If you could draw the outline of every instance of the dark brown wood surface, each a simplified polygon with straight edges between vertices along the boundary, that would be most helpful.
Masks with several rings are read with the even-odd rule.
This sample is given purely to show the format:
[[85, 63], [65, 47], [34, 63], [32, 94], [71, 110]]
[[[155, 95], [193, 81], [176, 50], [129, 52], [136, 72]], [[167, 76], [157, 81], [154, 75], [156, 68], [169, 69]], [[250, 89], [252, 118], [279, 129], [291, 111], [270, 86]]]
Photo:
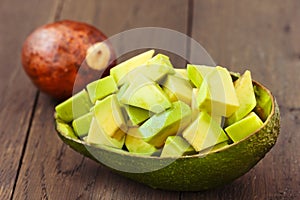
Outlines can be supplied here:
[[[185, 1], [135, 0], [100, 0], [54, 0], [29, 0], [25, 1], [11, 0], [0, 0], [0, 130], [0, 199], [195, 199], [282, 199], [295, 200], [300, 199], [300, 136], [297, 132], [300, 127], [300, 91], [297, 87], [300, 83], [300, 5], [299, 0], [234, 1], [236, 0], [220, 1], [214, 0], [210, 1], [194, 0]], [[246, 69], [251, 69], [253, 78], [263, 83], [273, 92], [280, 106], [281, 114], [281, 134], [275, 146], [248, 174], [225, 186], [204, 192], [175, 192], [156, 190], [127, 179], [115, 174], [104, 167], [76, 153], [60, 141], [54, 130], [53, 116], [54, 106], [58, 103], [37, 90], [26, 76], [20, 63], [21, 44], [33, 29], [43, 24], [60, 19], [71, 19], [91, 23], [109, 36], [133, 28], [151, 26], [169, 28], [187, 34], [203, 45], [211, 55], [217, 64], [222, 65], [241, 73]], [[192, 50], [188, 52], [192, 55], [197, 52]], [[174, 59], [179, 63], [183, 61]]]

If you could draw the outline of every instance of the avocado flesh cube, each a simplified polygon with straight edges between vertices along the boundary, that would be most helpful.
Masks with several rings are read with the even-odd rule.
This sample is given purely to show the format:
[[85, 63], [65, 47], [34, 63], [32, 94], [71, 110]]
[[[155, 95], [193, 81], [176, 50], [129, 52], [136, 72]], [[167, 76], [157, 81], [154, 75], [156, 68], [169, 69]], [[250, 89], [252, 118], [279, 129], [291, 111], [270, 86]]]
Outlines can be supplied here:
[[221, 116], [215, 115], [211, 115], [211, 117], [216, 123], [222, 127], [223, 127], [223, 122], [224, 124], [223, 120], [223, 117]]
[[144, 65], [140, 66], [131, 71], [122, 78], [118, 83], [119, 86], [129, 82], [129, 83], [133, 80], [138, 76], [142, 75], [148, 78], [153, 81], [158, 83], [168, 74], [174, 74], [174, 70], [173, 69], [166, 66], [152, 65]]
[[118, 83], [127, 73], [135, 68], [144, 64], [149, 60], [151, 59], [155, 51], [154, 50], [150, 50], [148, 51], [147, 51], [123, 62], [110, 69], [110, 73], [113, 78], [114, 78], [116, 83], [118, 84]]
[[142, 76], [140, 76], [131, 83], [130, 85], [121, 97], [120, 102], [124, 104], [133, 106], [148, 110], [155, 113], [159, 113], [171, 107], [171, 103], [168, 98], [158, 84]]
[[208, 113], [204, 112], [200, 112], [200, 113], [196, 120], [191, 123], [183, 132], [182, 134], [185, 139], [190, 143], [197, 152], [208, 148], [220, 143], [227, 141], [228, 139], [227, 135], [225, 133], [218, 123], [214, 121]]
[[[191, 105], [192, 111], [192, 121], [194, 121], [198, 116], [200, 111], [197, 104], [197, 97], [199, 90], [199, 88], [193, 88], [192, 91], [192, 101]], [[223, 117], [219, 115], [210, 115], [213, 120], [222, 127], [223, 127], [224, 121]]]
[[151, 155], [158, 151], [157, 150], [153, 145], [151, 145], [143, 140], [139, 131], [137, 127], [133, 128], [130, 128], [127, 133], [125, 141], [125, 145], [129, 152], [134, 153], [136, 153], [144, 155]]
[[222, 116], [228, 117], [238, 109], [239, 104], [231, 77], [229, 73], [225, 68], [216, 66], [214, 71], [208, 74], [205, 78], [199, 90], [197, 97], [197, 103], [200, 110], [205, 110], [213, 115]]
[[169, 72], [175, 73], [175, 71], [174, 71], [172, 63], [170, 61], [169, 57], [163, 54], [161, 54], [159, 53], [148, 61], [147, 60], [147, 65], [162, 65], [167, 66], [172, 70]]
[[[199, 90], [199, 88], [193, 88], [192, 91], [192, 98], [191, 102], [192, 114], [193, 115], [192, 120], [193, 122], [196, 119], [199, 114], [200, 111], [197, 104], [197, 97]], [[221, 116], [215, 115], [211, 115], [212, 119], [216, 122], [222, 127], [223, 127], [223, 117]]]
[[267, 119], [271, 112], [272, 108], [272, 100], [269, 94], [264, 90], [256, 86], [254, 86], [254, 90], [256, 98], [257, 104], [255, 108], [254, 109], [255, 113], [264, 121]]
[[185, 69], [178, 68], [174, 68], [174, 69], [176, 73], [175, 72], [174, 76], [190, 81], [189, 77], [188, 76], [187, 70]]
[[200, 88], [205, 77], [210, 73], [215, 70], [215, 67], [208, 66], [202, 65], [196, 65], [188, 64], [187, 67], [187, 71], [188, 77], [195, 86], [195, 87]]
[[163, 90], [166, 95], [170, 101], [170, 102], [174, 102], [178, 101], [178, 99], [176, 95], [174, 94], [176, 93], [174, 93], [166, 87], [162, 87]]
[[194, 121], [197, 117], [198, 116], [200, 111], [197, 103], [197, 95], [198, 97], [199, 88], [193, 88], [192, 91], [191, 110], [192, 108], [192, 121]]
[[263, 126], [263, 123], [261, 119], [253, 112], [252, 112], [244, 118], [237, 122], [225, 128], [225, 130], [227, 134], [231, 139], [234, 142], [238, 142], [241, 140], [242, 140], [259, 129]]
[[125, 140], [125, 136], [122, 136], [124, 137], [118, 139], [110, 137], [110, 136], [106, 134], [101, 125], [97, 122], [98, 120], [94, 117], [93, 116], [90, 127], [89, 132], [86, 138], [86, 142], [93, 145], [98, 146], [104, 145], [120, 149], [122, 148]]
[[113, 94], [101, 100], [95, 107], [94, 110], [94, 115], [96, 119], [98, 124], [103, 132], [109, 136], [117, 139], [121, 139], [124, 135], [127, 130], [127, 126], [125, 121], [123, 115], [121, 108], [117, 99], [116, 94]]
[[184, 79], [177, 77], [173, 75], [168, 75], [162, 85], [165, 92], [169, 97], [172, 100], [170, 101], [178, 100], [182, 101], [189, 105], [191, 105], [192, 95], [192, 87], [188, 81]]
[[109, 95], [114, 93], [118, 91], [118, 88], [112, 76], [108, 76], [103, 78], [88, 84], [87, 86], [87, 90], [91, 101], [94, 105], [96, 101], [96, 100], [100, 100]]
[[67, 137], [74, 139], [78, 139], [78, 138], [75, 134], [71, 126], [68, 124], [59, 119], [56, 119], [56, 127], [57, 131]]
[[123, 96], [127, 89], [128, 89], [129, 85], [129, 83], [127, 83], [121, 86], [120, 87], [117, 93], [116, 92], [117, 98], [120, 102], [122, 96]]
[[81, 138], [87, 135], [89, 130], [90, 125], [93, 115], [94, 114], [90, 112], [76, 119], [72, 122], [72, 126], [77, 136]]
[[150, 144], [151, 144], [158, 148], [162, 146], [168, 136], [175, 135], [180, 132], [190, 123], [191, 119], [191, 110], [189, 106], [183, 102], [178, 101], [173, 103], [171, 108], [161, 113], [153, 115], [153, 116], [142, 124], [139, 128], [139, 130], [144, 140]]
[[186, 140], [179, 136], [169, 136], [166, 140], [166, 141], [161, 154], [160, 157], [173, 157], [171, 156], [177, 157], [185, 155], [190, 155], [195, 153], [195, 151], [194, 149]]
[[234, 82], [234, 85], [237, 97], [240, 105], [238, 109], [228, 118], [227, 117], [226, 124], [227, 126], [232, 124], [238, 121], [247, 115], [255, 108], [256, 104], [256, 100], [254, 91], [252, 83], [251, 75], [250, 71], [247, 70], [239, 79]]
[[95, 104], [91, 107], [89, 111], [91, 112], [89, 113], [93, 113], [94, 111], [95, 106], [102, 100], [96, 100]]
[[148, 119], [153, 114], [147, 110], [132, 106], [129, 106], [125, 105], [124, 107], [129, 118], [132, 126], [136, 126]]
[[[167, 56], [163, 56], [160, 54], [158, 54], [151, 59], [143, 65], [137, 67], [126, 74], [118, 83], [119, 86], [125, 84], [123, 83], [129, 82], [129, 83], [137, 77], [142, 75], [153, 81], [158, 83], [159, 82], [168, 74], [175, 74], [175, 72], [172, 65], [170, 64], [169, 59]], [[164, 58], [159, 58], [162, 57]]]
[[65, 122], [69, 123], [70, 122], [75, 119], [89, 112], [89, 111], [92, 106], [92, 104], [86, 91], [87, 90], [83, 90], [81, 91], [55, 107], [57, 117]]

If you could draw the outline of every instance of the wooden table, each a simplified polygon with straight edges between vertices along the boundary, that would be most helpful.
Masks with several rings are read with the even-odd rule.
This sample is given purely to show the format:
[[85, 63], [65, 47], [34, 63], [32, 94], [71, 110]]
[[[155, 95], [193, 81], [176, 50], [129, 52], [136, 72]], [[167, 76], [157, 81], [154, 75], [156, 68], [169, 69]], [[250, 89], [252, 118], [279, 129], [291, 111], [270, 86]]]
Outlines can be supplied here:
[[[175, 0], [164, 1], [158, 0], [87, 0], [25, 0], [0, 0], [0, 109], [0, 142], [0, 199], [156, 199], [225, 199], [273, 199], [300, 199], [300, 149], [299, 145], [300, 113], [300, 0], [267, 0], [237, 1], [233, 0], [219, 1], [189, 0], [191, 1]], [[182, 32], [192, 37], [203, 45], [218, 64], [225, 66], [234, 71], [242, 72], [246, 69], [250, 69], [254, 78], [268, 87], [276, 97], [281, 109], [281, 134], [274, 148], [248, 173], [232, 183], [220, 188], [203, 192], [175, 192], [155, 190], [115, 174], [105, 168], [73, 151], [58, 138], [54, 129], [53, 112], [57, 102], [36, 89], [25, 74], [20, 63], [21, 44], [31, 31], [38, 26], [59, 19], [72, 19], [90, 23], [101, 29], [109, 36], [131, 28], [149, 26], [165, 27]]]

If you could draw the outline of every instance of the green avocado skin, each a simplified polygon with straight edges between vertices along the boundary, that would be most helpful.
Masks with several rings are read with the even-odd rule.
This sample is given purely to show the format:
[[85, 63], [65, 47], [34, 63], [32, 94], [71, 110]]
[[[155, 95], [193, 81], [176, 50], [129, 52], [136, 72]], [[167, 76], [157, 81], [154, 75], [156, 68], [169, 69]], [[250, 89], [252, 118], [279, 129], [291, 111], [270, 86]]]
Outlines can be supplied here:
[[[164, 158], [132, 155], [128, 153], [119, 153], [102, 148], [97, 148], [90, 145], [87, 150], [84, 142], [64, 135], [58, 132], [58, 134], [65, 143], [78, 152], [98, 162], [101, 162], [95, 158], [100, 158], [110, 162], [109, 166], [118, 166], [118, 168], [130, 169], [127, 171], [133, 171], [137, 168], [147, 169], [149, 172], [139, 173], [134, 173], [112, 170], [124, 176], [147, 185], [153, 188], [157, 188], [166, 190], [185, 191], [199, 191], [214, 188], [232, 181], [246, 173], [262, 159], [265, 155], [273, 146], [276, 142], [279, 132], [280, 115], [278, 106], [274, 98], [271, 114], [266, 120], [263, 127], [260, 130], [237, 143], [232, 144], [225, 148], [223, 148], [216, 152], [205, 155], [196, 155], [177, 158]], [[92, 148], [93, 155], [90, 153]], [[168, 162], [172, 164], [167, 165]]]

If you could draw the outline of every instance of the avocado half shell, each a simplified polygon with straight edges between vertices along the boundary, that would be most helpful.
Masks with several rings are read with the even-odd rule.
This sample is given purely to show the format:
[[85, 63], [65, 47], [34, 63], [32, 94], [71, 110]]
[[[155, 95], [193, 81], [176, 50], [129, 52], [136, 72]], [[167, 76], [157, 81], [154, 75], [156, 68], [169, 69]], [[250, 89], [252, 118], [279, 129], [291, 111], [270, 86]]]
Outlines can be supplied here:
[[[204, 154], [199, 154], [174, 158], [136, 155], [120, 150], [112, 150], [111, 148], [91, 146], [83, 141], [71, 136], [58, 126], [59, 119], [56, 119], [56, 129], [60, 138], [74, 150], [88, 157], [118, 173], [124, 176], [147, 185], [153, 188], [180, 191], [198, 191], [210, 189], [230, 182], [243, 175], [256, 165], [275, 144], [279, 134], [280, 124], [280, 117], [279, 108], [277, 103], [271, 92], [258, 82], [253, 81], [254, 88], [257, 95], [261, 95], [265, 100], [259, 101], [255, 111], [264, 121], [263, 127], [239, 142], [231, 144], [215, 151]], [[232, 73], [233, 79], [238, 75]]]

